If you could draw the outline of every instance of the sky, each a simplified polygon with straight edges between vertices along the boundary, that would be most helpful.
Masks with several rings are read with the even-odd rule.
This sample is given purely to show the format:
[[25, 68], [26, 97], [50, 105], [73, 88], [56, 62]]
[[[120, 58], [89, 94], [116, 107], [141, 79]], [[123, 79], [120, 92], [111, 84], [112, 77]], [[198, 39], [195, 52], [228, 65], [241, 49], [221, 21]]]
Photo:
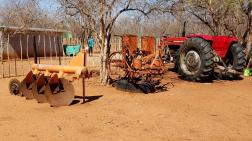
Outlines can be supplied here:
[[[58, 3], [57, 5], [56, 0], [40, 0], [39, 5], [40, 3], [41, 8], [46, 10], [50, 12], [52, 12], [56, 10], [57, 10], [58, 6]], [[9, 0], [0, 0], [0, 7], [4, 6], [8, 1]]]
[[58, 4], [54, 1], [56, 0], [41, 0], [40, 3], [40, 5], [42, 9], [46, 9], [48, 11], [52, 12], [56, 10], [57, 10], [58, 6]]

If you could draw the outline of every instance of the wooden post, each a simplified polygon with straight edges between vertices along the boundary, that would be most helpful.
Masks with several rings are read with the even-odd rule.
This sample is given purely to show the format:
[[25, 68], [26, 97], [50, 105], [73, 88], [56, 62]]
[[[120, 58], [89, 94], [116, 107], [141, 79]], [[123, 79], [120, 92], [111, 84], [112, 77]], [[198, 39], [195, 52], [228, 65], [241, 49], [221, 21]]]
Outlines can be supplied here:
[[[82, 85], [83, 95], [83, 105], [85, 102], [85, 74], [83, 74], [82, 82], [83, 86]], [[83, 64], [85, 68], [86, 64], [86, 52], [84, 52], [84, 59], [83, 57], [84, 61], [83, 62], [85, 63]]]
[[[75, 42], [75, 37], [74, 34], [72, 39], [73, 39], [71, 42], [71, 46], [76, 45]], [[74, 48], [73, 57], [75, 56], [75, 50]]]
[[1, 43], [1, 48], [2, 50], [1, 55], [2, 59], [1, 57], [2, 69], [2, 76], [4, 79], [4, 65], [3, 58], [4, 60], [3, 55], [4, 50], [3, 45], [3, 38], [2, 36]]
[[[40, 51], [40, 47], [41, 49], [40, 44], [41, 38], [39, 33], [38, 44], [38, 49], [37, 49], [39, 53]], [[37, 58], [38, 56], [38, 62], [40, 65], [41, 61], [40, 63], [40, 58], [38, 54]]]
[[49, 35], [49, 41], [50, 51], [50, 55], [51, 65], [53, 63], [52, 60], [52, 48], [51, 39], [51, 35]]
[[61, 37], [61, 41], [62, 45], [61, 43], [62, 51], [63, 64], [64, 62], [65, 64], [65, 60], [64, 47], [64, 40], [62, 35]]
[[22, 39], [22, 34], [20, 34], [20, 42], [21, 56], [21, 63], [22, 75], [24, 75], [23, 62], [23, 52]]
[[82, 85], [83, 89], [82, 87], [83, 91], [83, 104], [85, 104], [85, 75], [84, 73], [82, 80], [83, 87]]
[[26, 39], [27, 44], [26, 49], [27, 47], [27, 57], [29, 65], [29, 70], [31, 70], [31, 66], [29, 58], [29, 35], [27, 35], [27, 41]]
[[46, 60], [46, 48], [45, 45], [46, 47], [45, 41], [46, 43], [45, 39], [46, 41], [45, 37], [46, 38], [44, 33], [44, 60]]
[[36, 39], [36, 35], [34, 35], [33, 45], [34, 51], [34, 63], [37, 64], [38, 63], [37, 58], [37, 52]]
[[56, 40], [55, 35], [53, 41], [54, 39], [54, 47], [56, 58], [58, 57], [57, 48]]
[[17, 55], [15, 53], [14, 56], [14, 61], [15, 73], [16, 78], [17, 76], [17, 60], [16, 59]]
[[61, 49], [59, 39], [58, 35], [57, 37], [57, 43], [59, 54], [59, 65], [63, 64], [61, 62]]
[[9, 49], [9, 33], [8, 36], [8, 40], [7, 45], [7, 49], [8, 63], [9, 67], [7, 68], [9, 68], [9, 72], [8, 77], [10, 77], [10, 69], [11, 71], [10, 66], [10, 62]]

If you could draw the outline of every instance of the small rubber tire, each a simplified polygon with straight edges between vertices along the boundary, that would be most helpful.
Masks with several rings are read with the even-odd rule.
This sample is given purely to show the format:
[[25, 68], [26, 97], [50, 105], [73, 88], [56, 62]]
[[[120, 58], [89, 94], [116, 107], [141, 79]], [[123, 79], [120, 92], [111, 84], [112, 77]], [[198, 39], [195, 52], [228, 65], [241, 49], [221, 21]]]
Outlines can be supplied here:
[[10, 95], [22, 96], [22, 94], [20, 90], [21, 84], [21, 82], [17, 79], [13, 78], [15, 79], [11, 79], [9, 82], [9, 86], [8, 84], [9, 88], [9, 92], [12, 94]]

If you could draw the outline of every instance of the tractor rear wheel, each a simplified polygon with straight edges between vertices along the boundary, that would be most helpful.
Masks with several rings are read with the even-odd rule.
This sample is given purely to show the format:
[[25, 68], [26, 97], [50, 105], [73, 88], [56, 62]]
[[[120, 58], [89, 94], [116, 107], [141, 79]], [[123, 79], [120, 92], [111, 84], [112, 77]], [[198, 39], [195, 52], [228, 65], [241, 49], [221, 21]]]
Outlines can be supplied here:
[[[245, 51], [241, 46], [240, 44], [236, 43], [234, 43], [230, 48], [229, 54], [228, 55], [225, 60], [226, 65], [232, 69], [233, 69], [239, 72], [242, 72], [245, 66], [246, 62], [245, 55], [246, 57]], [[237, 76], [233, 76], [233, 77], [237, 77], [240, 75], [235, 75]]]
[[212, 48], [211, 47], [210, 43], [205, 40], [201, 38], [190, 38], [183, 43], [180, 48], [177, 60], [178, 66], [178, 71], [179, 73], [184, 79], [192, 81], [207, 81], [211, 77], [213, 70], [213, 57], [214, 57]]

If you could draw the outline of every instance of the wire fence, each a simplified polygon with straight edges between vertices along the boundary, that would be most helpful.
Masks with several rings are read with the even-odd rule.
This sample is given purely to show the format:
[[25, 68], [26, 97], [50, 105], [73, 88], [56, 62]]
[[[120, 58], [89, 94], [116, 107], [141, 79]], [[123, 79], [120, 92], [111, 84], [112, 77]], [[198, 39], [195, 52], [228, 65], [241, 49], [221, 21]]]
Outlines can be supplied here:
[[[24, 76], [31, 70], [31, 66], [35, 63], [41, 64], [62, 65], [67, 65], [76, 54], [74, 54], [71, 56], [66, 55], [65, 51], [63, 38], [58, 34], [53, 34], [47, 33], [45, 34], [18, 34], [12, 35], [8, 34], [0, 36], [0, 78], [6, 78], [13, 77]], [[91, 57], [87, 57], [87, 66], [91, 68], [100, 68], [100, 60], [99, 49], [96, 45], [94, 49], [98, 52]], [[121, 38], [117, 36], [112, 38], [111, 47], [111, 51], [121, 51]], [[81, 44], [81, 48], [84, 48], [85, 44], [79, 41], [78, 39], [77, 44]]]

